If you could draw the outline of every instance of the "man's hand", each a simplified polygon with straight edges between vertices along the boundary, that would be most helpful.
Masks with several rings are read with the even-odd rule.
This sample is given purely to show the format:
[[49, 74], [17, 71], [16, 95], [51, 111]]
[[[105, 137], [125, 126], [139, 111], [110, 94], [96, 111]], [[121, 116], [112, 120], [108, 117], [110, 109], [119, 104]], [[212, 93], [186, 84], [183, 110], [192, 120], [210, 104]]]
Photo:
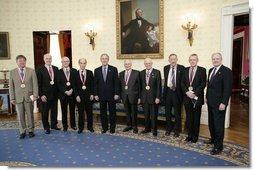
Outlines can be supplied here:
[[155, 101], [156, 104], [159, 104], [160, 103], [160, 99], [158, 98], [156, 98]]
[[80, 96], [77, 96], [76, 99], [76, 100], [79, 104], [81, 101]]
[[33, 101], [36, 101], [38, 98], [39, 97], [33, 96]]
[[47, 98], [44, 94], [41, 98], [42, 102], [47, 102]]
[[186, 91], [186, 95], [191, 99], [193, 99], [196, 95], [192, 92], [194, 91], [188, 91], [187, 93]]
[[10, 100], [11, 104], [15, 105], [16, 104], [15, 100], [11, 100], [11, 102]]
[[119, 96], [118, 95], [114, 95], [114, 100], [118, 100], [119, 98]]
[[136, 103], [140, 104], [141, 103], [141, 99], [139, 98], [138, 97], [138, 102]]
[[222, 102], [219, 107], [219, 108], [220, 111], [224, 111], [226, 107], [226, 104], [225, 106]]
[[94, 96], [95, 100], [98, 101], [99, 101], [99, 96]]
[[94, 96], [92, 95], [90, 95], [90, 101], [93, 101], [94, 100]]

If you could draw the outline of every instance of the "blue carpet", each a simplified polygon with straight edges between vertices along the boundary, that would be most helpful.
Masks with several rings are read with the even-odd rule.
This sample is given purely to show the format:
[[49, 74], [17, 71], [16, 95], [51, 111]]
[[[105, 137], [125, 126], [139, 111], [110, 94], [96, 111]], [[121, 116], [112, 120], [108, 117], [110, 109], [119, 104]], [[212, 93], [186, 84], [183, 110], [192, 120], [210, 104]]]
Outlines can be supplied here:
[[53, 130], [50, 135], [45, 135], [43, 130], [36, 130], [36, 136], [33, 138], [26, 138], [20, 141], [17, 129], [6, 129], [0, 130], [0, 165], [11, 165], [12, 162], [22, 163], [30, 165], [41, 166], [59, 167], [63, 166], [74, 167], [72, 166], [87, 167], [106, 167], [110, 166], [115, 167], [153, 167], [160, 166], [164, 167], [175, 166], [180, 166], [184, 167], [189, 166], [249, 166], [249, 156], [248, 149], [241, 147], [230, 149], [230, 151], [226, 145], [223, 155], [215, 156], [208, 155], [211, 147], [202, 146], [203, 143], [189, 144], [183, 143], [183, 137], [177, 138], [159, 136], [155, 138], [151, 135], [143, 136], [139, 136], [130, 132], [126, 133], [121, 133], [122, 128], [119, 128], [115, 135], [107, 134], [101, 134], [98, 127], [95, 133], [85, 132], [81, 134], [77, 134], [77, 132], [71, 131], [66, 132]]

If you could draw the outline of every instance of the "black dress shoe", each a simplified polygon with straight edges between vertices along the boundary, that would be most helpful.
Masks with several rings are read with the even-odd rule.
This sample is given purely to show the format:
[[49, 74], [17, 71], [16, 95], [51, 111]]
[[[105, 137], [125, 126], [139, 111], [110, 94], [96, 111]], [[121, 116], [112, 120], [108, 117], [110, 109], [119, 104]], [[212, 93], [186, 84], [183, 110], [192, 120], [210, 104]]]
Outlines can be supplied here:
[[153, 132], [153, 136], [157, 136], [157, 132]]
[[137, 134], [138, 133], [138, 129], [137, 128], [133, 128], [133, 133]]
[[113, 134], [115, 133], [115, 130], [110, 130], [110, 133]]
[[45, 134], [50, 134], [50, 130], [48, 129], [46, 129], [45, 132]]
[[196, 138], [194, 138], [190, 141], [193, 143], [197, 143], [198, 139]]
[[172, 131], [166, 131], [165, 134], [165, 136], [170, 136], [171, 132]]
[[95, 129], [92, 128], [88, 129], [90, 132], [94, 132], [94, 130]]
[[205, 141], [204, 140], [204, 144], [214, 144], [214, 142], [210, 139]]
[[187, 142], [194, 140], [191, 138], [193, 137], [188, 137], [184, 140]]
[[102, 130], [101, 133], [103, 134], [107, 132], [107, 130]]
[[174, 135], [174, 137], [179, 137], [180, 136], [179, 132], [175, 132]]
[[28, 136], [31, 138], [35, 136], [35, 135], [33, 132], [29, 132]]
[[214, 149], [209, 153], [212, 155], [217, 155], [221, 153], [223, 151], [219, 149]]
[[63, 128], [63, 131], [66, 132], [67, 130], [67, 128]]
[[53, 127], [50, 129], [61, 130], [61, 129], [57, 127]]
[[71, 127], [73, 130], [77, 130], [77, 128], [78, 127], [75, 126]]
[[142, 133], [140, 134], [143, 134], [151, 132], [151, 130], [144, 130], [140, 132]]
[[78, 130], [78, 134], [81, 134], [83, 131], [84, 130]]
[[129, 127], [129, 126], [125, 128], [124, 127], [123, 132], [129, 132], [127, 131], [132, 130], [132, 127]]
[[24, 133], [20, 134], [20, 138], [19, 136], [20, 139], [24, 139], [26, 135], [26, 133]]

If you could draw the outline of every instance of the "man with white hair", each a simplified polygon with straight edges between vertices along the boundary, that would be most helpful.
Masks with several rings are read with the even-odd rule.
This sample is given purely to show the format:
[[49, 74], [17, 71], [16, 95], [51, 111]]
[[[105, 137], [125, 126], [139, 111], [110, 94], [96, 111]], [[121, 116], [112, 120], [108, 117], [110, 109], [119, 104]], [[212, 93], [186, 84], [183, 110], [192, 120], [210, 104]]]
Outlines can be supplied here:
[[155, 69], [152, 67], [153, 63], [151, 59], [147, 57], [144, 61], [145, 69], [140, 72], [141, 86], [141, 102], [143, 107], [145, 118], [145, 129], [140, 133], [144, 134], [152, 131], [153, 132], [153, 136], [157, 136], [157, 122], [158, 110], [158, 106], [160, 102], [161, 92], [161, 74], [159, 70]]
[[233, 78], [232, 71], [227, 67], [222, 64], [222, 55], [219, 53], [213, 53], [212, 56], [212, 62], [214, 67], [209, 70], [207, 88], [206, 96], [208, 108], [208, 122], [211, 138], [207, 141], [204, 143], [208, 144], [212, 144], [214, 145], [213, 149], [210, 154], [215, 155], [220, 154], [223, 150], [224, 131], [225, 123], [225, 118], [226, 110], [232, 90]]
[[[48, 53], [44, 55], [44, 59], [45, 65], [40, 68], [37, 70], [37, 74], [39, 89], [39, 94], [42, 104], [41, 102], [42, 121], [45, 132], [45, 134], [50, 134], [50, 126], [52, 128], [51, 129], [60, 130], [57, 125], [57, 112], [58, 92], [57, 83], [58, 69], [57, 67], [52, 65], [52, 58], [51, 54]], [[50, 120], [51, 124], [49, 124], [49, 110], [50, 112]]]
[[68, 128], [68, 116], [67, 118], [68, 107], [69, 105], [70, 117], [70, 125], [73, 130], [77, 130], [75, 118], [75, 98], [74, 94], [75, 78], [76, 69], [72, 68], [70, 68], [70, 59], [67, 57], [62, 57], [62, 61], [61, 59], [62, 64], [62, 68], [59, 70], [58, 75], [58, 80], [57, 78], [58, 86], [58, 92], [61, 105], [62, 113], [62, 119], [63, 131], [66, 132]]
[[132, 64], [131, 60], [128, 59], [124, 61], [124, 64], [125, 70], [119, 73], [120, 86], [121, 98], [125, 108], [127, 122], [127, 126], [128, 127], [124, 128], [123, 132], [126, 132], [133, 129], [133, 133], [138, 133], [137, 122], [137, 106], [140, 102], [140, 80], [139, 71], [132, 69]]

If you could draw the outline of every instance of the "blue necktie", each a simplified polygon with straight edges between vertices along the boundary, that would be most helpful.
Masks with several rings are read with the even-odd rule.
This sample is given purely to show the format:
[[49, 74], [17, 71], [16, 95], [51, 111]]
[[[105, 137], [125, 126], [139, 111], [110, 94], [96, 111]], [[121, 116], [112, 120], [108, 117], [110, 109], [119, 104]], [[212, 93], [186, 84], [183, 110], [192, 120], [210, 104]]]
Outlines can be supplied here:
[[24, 71], [25, 70], [21, 69], [21, 74], [20, 72], [21, 77], [22, 81], [24, 77]]
[[106, 81], [107, 73], [106, 66], [104, 66], [103, 69], [103, 79], [105, 83]]

